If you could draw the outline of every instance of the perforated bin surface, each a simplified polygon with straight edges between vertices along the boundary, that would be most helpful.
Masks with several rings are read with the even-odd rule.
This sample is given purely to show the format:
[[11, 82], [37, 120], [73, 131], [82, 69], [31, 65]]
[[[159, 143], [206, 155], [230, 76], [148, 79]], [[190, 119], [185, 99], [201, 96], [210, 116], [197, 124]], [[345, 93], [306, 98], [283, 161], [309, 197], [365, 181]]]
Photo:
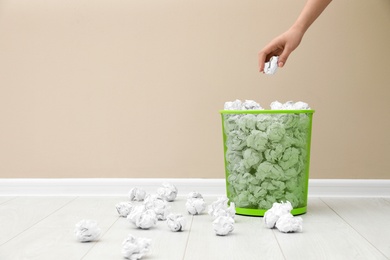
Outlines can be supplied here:
[[223, 135], [227, 196], [229, 201], [235, 203], [237, 213], [243, 215], [262, 216], [270, 208], [274, 202], [289, 201], [293, 204], [293, 215], [302, 214], [307, 211], [307, 203], [312, 123], [313, 110], [221, 110]]

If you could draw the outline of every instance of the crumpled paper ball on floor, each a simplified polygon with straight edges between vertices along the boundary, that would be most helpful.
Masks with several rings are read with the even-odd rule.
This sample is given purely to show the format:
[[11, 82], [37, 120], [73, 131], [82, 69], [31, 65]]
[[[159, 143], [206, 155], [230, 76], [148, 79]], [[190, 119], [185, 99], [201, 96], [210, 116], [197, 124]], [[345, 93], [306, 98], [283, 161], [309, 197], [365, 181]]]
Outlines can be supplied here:
[[220, 216], [228, 216], [234, 218], [235, 216], [236, 211], [235, 210], [235, 204], [232, 202], [231, 202], [229, 207], [228, 202], [229, 199], [227, 197], [223, 196], [224, 197], [220, 197], [215, 201], [213, 203], [209, 205], [208, 210], [208, 214], [214, 218], [214, 219]]
[[143, 201], [146, 195], [146, 191], [144, 189], [136, 187], [135, 187], [130, 190], [128, 195], [130, 200], [133, 201]]
[[188, 212], [192, 215], [197, 215], [202, 213], [206, 208], [206, 204], [203, 198], [189, 198], [191, 199], [187, 199], [187, 201], [185, 205]]
[[121, 202], [117, 204], [116, 203], [116, 207], [118, 214], [122, 217], [127, 217], [130, 213], [133, 207], [133, 203], [132, 202], [124, 201], [126, 202]]
[[147, 209], [146, 210], [145, 205], [136, 205], [127, 217], [128, 221], [132, 223], [139, 228], [144, 229], [148, 229], [156, 225], [157, 223], [157, 216], [154, 210], [152, 209]]
[[127, 238], [123, 241], [122, 246], [122, 254], [126, 259], [135, 260], [140, 259], [146, 254], [150, 251], [151, 244], [151, 240], [146, 238], [142, 238], [133, 236], [134, 235], [129, 234]]
[[276, 228], [280, 231], [285, 233], [296, 232], [302, 232], [303, 228], [303, 219], [300, 217], [295, 217], [290, 213], [288, 213], [281, 216], [276, 223]]
[[171, 231], [178, 232], [176, 231], [181, 231], [185, 228], [186, 222], [186, 218], [181, 214], [172, 214], [172, 213], [167, 216], [167, 224]]
[[153, 209], [156, 213], [158, 221], [159, 220], [166, 220], [166, 219], [170, 212], [170, 208], [172, 208], [168, 205], [167, 201], [157, 195], [149, 195], [145, 198], [144, 202], [145, 208], [148, 209]]
[[77, 240], [81, 242], [89, 242], [98, 240], [99, 237], [101, 233], [101, 229], [98, 227], [98, 223], [96, 222], [97, 221], [84, 219], [77, 223], [74, 232]]
[[213, 228], [216, 234], [217, 235], [224, 236], [228, 234], [234, 230], [234, 220], [232, 217], [226, 216], [219, 216], [212, 222]]
[[178, 191], [176, 187], [172, 184], [168, 183], [163, 183], [161, 187], [157, 189], [157, 193], [160, 197], [169, 202], [170, 202], [174, 201], [177, 196]]
[[274, 202], [272, 208], [266, 211], [264, 215], [264, 222], [267, 228], [274, 228], [276, 224], [276, 223], [281, 216], [289, 213], [293, 208], [290, 202], [288, 201], [284, 203], [282, 202], [280, 203]]

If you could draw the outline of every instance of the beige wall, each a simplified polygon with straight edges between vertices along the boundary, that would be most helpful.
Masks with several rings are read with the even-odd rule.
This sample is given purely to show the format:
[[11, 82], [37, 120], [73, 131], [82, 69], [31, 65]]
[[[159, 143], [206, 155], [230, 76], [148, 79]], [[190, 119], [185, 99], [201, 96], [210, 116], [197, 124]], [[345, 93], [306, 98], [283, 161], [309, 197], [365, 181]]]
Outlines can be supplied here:
[[233, 1], [217, 0], [118, 0], [111, 1], [60, 0], [0, 0], [0, 178], [45, 177], [55, 178], [72, 177], [141, 177], [224, 178], [221, 126], [219, 111], [225, 101], [238, 99], [254, 99], [267, 107], [271, 101], [301, 100], [308, 102], [316, 110], [313, 129], [311, 178], [389, 178], [390, 146], [390, 32], [390, 0], [335, 0], [310, 29], [300, 47], [293, 53], [285, 67], [272, 77], [257, 73], [257, 53], [267, 42], [290, 26], [301, 10], [305, 1], [277, 0], [268, 1], [256, 0]]

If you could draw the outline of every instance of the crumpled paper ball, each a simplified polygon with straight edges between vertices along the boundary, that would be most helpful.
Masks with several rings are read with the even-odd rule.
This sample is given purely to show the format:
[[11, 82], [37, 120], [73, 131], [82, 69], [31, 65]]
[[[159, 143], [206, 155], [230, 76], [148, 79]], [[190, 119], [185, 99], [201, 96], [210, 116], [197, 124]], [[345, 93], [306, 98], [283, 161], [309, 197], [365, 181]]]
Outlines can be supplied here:
[[167, 203], [167, 201], [157, 195], [149, 195], [145, 198], [144, 202], [145, 208], [148, 209], [153, 209], [155, 212], [158, 220], [166, 220], [167, 217], [170, 212], [170, 208], [171, 208]]
[[241, 110], [263, 110], [263, 108], [256, 102], [252, 100], [245, 100], [245, 102], [243, 102], [241, 106]]
[[133, 236], [134, 235], [129, 234], [127, 238], [123, 241], [122, 246], [122, 255], [127, 259], [134, 260], [141, 259], [144, 255], [150, 251], [151, 244], [151, 240], [146, 238], [142, 238]]
[[127, 217], [128, 221], [132, 223], [139, 228], [144, 229], [148, 229], [156, 225], [157, 223], [157, 216], [154, 210], [152, 209], [146, 209], [145, 205], [138, 205], [136, 206], [135, 206]]
[[190, 192], [187, 196], [187, 199], [194, 198], [200, 198], [204, 199], [203, 198], [202, 194], [196, 191], [194, 191]]
[[[242, 152], [235, 151], [230, 149], [229, 148], [226, 152], [226, 160], [232, 165], [238, 165], [242, 160], [243, 159]], [[244, 168], [243, 170], [245, 170], [245, 168], [244, 165], [242, 165]]]
[[142, 213], [139, 216], [136, 220], [135, 225], [140, 228], [143, 229], [148, 229], [156, 225], [157, 223], [157, 216], [154, 210], [150, 209], [146, 210]]
[[146, 210], [145, 205], [141, 204], [137, 205], [134, 205], [130, 213], [128, 214], [127, 219], [129, 222], [134, 223], [135, 223], [137, 219], [138, 219], [140, 214], [141, 214]]
[[181, 231], [185, 228], [186, 222], [185, 216], [184, 218], [182, 214], [172, 214], [172, 213], [167, 216], [167, 224], [170, 229], [175, 232], [180, 231]]
[[[259, 165], [257, 169], [256, 177], [265, 183], [264, 180], [267, 179], [280, 179], [283, 174], [284, 174], [283, 170], [278, 164], [274, 164], [270, 162], [266, 161], [265, 161], [260, 164]], [[268, 189], [269, 188], [264, 185], [263, 186], [264, 189]], [[272, 190], [272, 189], [273, 188], [269, 189]]]
[[214, 218], [214, 219], [220, 216], [228, 216], [234, 218], [235, 216], [236, 211], [235, 210], [235, 205], [232, 201], [230, 204], [230, 206], [228, 206], [228, 200], [230, 200], [226, 197], [219, 197], [218, 199], [208, 206], [208, 214]]
[[117, 204], [116, 205], [116, 209], [118, 213], [121, 217], [127, 217], [130, 213], [133, 207], [133, 203], [126, 201], [125, 202], [121, 202]]
[[246, 134], [250, 133], [250, 132], [256, 128], [256, 115], [250, 114], [246, 114], [248, 115], [242, 115], [237, 121], [238, 130], [241, 131]]
[[297, 103], [296, 101], [293, 105], [293, 109], [296, 110], [309, 110], [310, 108], [308, 104], [304, 102], [298, 101]]
[[263, 159], [263, 158], [262, 154], [255, 150], [251, 148], [249, 148], [243, 151], [243, 157], [242, 161], [245, 168], [257, 167], [259, 164]]
[[283, 154], [284, 150], [284, 148], [282, 144], [277, 143], [272, 147], [271, 147], [264, 152], [264, 156], [267, 161], [271, 163], [275, 163], [279, 161], [281, 158]]
[[191, 199], [187, 199], [187, 201], [185, 205], [187, 210], [190, 214], [195, 215], [202, 213], [206, 208], [206, 204], [204, 200], [201, 198], [189, 198]]
[[246, 100], [243, 102], [240, 100], [236, 99], [235, 101], [229, 102], [225, 102], [224, 106], [224, 110], [263, 110], [263, 108], [256, 102], [252, 100]]
[[237, 99], [237, 100], [231, 102], [229, 101], [230, 102], [225, 102], [224, 106], [224, 110], [241, 110], [242, 103], [241, 101]]
[[249, 135], [248, 137], [247, 135], [246, 144], [247, 146], [256, 150], [260, 152], [263, 152], [268, 149], [267, 148], [268, 138], [267, 134], [261, 131], [257, 130], [253, 130]]
[[244, 132], [237, 130], [235, 130], [230, 133], [230, 139], [227, 140], [227, 144], [229, 148], [232, 152], [235, 151], [239, 151], [243, 149], [246, 145], [246, 135]]
[[81, 242], [89, 242], [98, 240], [98, 236], [99, 237], [101, 233], [101, 229], [98, 227], [98, 223], [96, 222], [97, 221], [84, 219], [77, 223], [74, 232], [77, 240]]
[[163, 187], [158, 188], [157, 193], [160, 197], [169, 202], [174, 201], [177, 196], [178, 191], [176, 187], [172, 184], [168, 183], [163, 183], [162, 185]]
[[226, 216], [219, 216], [212, 222], [213, 228], [216, 234], [217, 235], [224, 236], [228, 234], [234, 230], [234, 220], [232, 217]]
[[146, 195], [146, 191], [144, 189], [136, 187], [135, 187], [131, 189], [128, 194], [130, 200], [133, 201], [143, 201]]
[[275, 74], [277, 70], [278, 66], [278, 56], [272, 56], [269, 61], [265, 63], [264, 72], [265, 74], [270, 75]]
[[283, 168], [281, 169], [286, 170], [292, 167], [299, 162], [300, 154], [300, 150], [294, 147], [290, 147], [286, 149], [285, 150], [279, 162], [279, 165]]
[[266, 132], [269, 140], [270, 141], [274, 143], [279, 142], [282, 140], [286, 132], [286, 131], [283, 124], [276, 122], [275, 123], [269, 126]]
[[283, 104], [278, 101], [275, 101], [270, 104], [271, 110], [306, 110], [310, 109], [309, 105], [307, 103], [299, 101], [294, 103], [293, 101], [288, 101], [284, 103]]
[[264, 215], [264, 222], [267, 228], [274, 228], [276, 224], [276, 223], [280, 217], [286, 214], [290, 214], [290, 212], [293, 208], [290, 202], [288, 201], [284, 203], [282, 202], [280, 203], [274, 202], [272, 208], [266, 211]]
[[276, 224], [276, 228], [280, 231], [285, 233], [294, 232], [302, 232], [303, 226], [303, 219], [300, 217], [295, 217], [290, 213], [288, 213], [283, 215], [277, 220]]
[[294, 102], [292, 101], [288, 101], [283, 104], [283, 109], [288, 110], [292, 110], [294, 107]]
[[273, 101], [270, 105], [271, 110], [284, 110], [283, 104], [281, 102], [277, 101]]
[[146, 210], [142, 213], [139, 216], [136, 220], [135, 225], [139, 228], [144, 229], [148, 229], [156, 225], [157, 223], [157, 216], [154, 210], [153, 209], [150, 209]]

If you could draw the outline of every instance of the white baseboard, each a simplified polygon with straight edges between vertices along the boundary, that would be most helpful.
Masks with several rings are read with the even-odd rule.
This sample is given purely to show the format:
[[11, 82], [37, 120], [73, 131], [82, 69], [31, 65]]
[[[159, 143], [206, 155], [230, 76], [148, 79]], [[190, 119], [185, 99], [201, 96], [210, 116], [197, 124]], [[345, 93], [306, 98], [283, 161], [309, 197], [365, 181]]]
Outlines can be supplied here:
[[390, 197], [390, 179], [309, 179], [309, 196], [316, 197]]
[[[115, 178], [95, 178], [81, 179], [76, 178], [74, 179], [0, 179], [0, 196], [122, 196], [126, 195], [132, 187], [142, 187], [149, 193], [154, 193], [163, 182], [168, 182], [174, 184], [178, 189], [180, 195], [185, 195], [192, 191], [197, 191], [206, 196], [221, 196], [226, 194], [225, 179], [202, 179], [180, 178], [165, 179], [161, 178], [133, 178], [129, 179]], [[390, 197], [390, 180], [371, 180], [333, 179], [311, 179], [309, 182], [309, 197]]]
[[197, 191], [205, 195], [215, 196], [225, 194], [225, 179], [196, 179], [174, 178], [170, 179], [148, 178], [68, 178], [63, 179], [0, 179], [0, 196], [78, 196], [122, 196], [127, 194], [132, 187], [141, 187], [148, 193], [155, 193], [164, 181], [174, 184], [178, 189], [180, 194], [187, 194], [192, 191]]

